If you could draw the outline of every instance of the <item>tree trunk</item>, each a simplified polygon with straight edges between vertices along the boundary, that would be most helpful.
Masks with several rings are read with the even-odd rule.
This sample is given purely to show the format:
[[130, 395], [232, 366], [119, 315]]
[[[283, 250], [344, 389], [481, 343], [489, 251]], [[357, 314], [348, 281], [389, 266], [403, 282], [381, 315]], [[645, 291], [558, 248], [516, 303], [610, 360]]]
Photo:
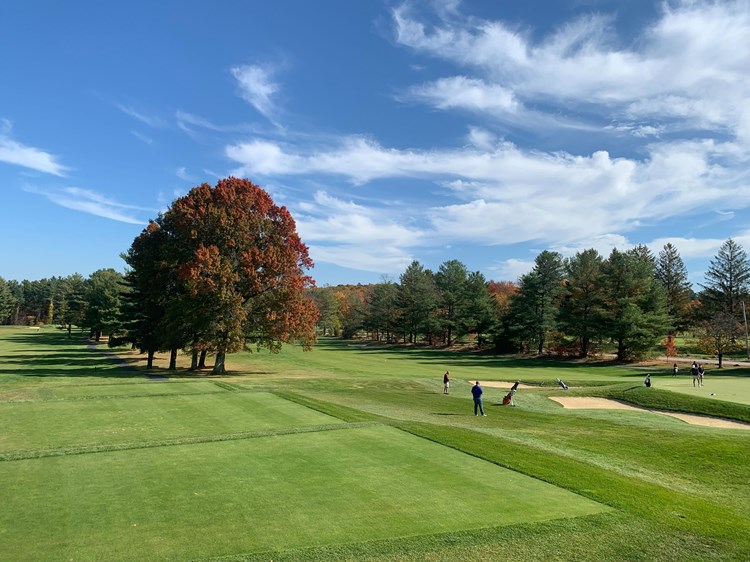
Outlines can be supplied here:
[[95, 340], [96, 342], [100, 342], [101, 336], [102, 335], [101, 331], [97, 330], [95, 334]]
[[198, 355], [199, 355], [197, 350], [193, 350], [192, 352], [191, 359], [191, 365], [190, 370], [193, 371], [197, 369], [198, 367]]
[[149, 349], [147, 352], [147, 369], [150, 369], [149, 370], [153, 368], [153, 363], [154, 353], [155, 353], [153, 349]]
[[176, 370], [176, 366], [177, 354], [178, 351], [177, 348], [172, 348], [170, 352], [170, 360], [168, 369], [171, 370]]
[[587, 337], [582, 337], [581, 340], [581, 354], [583, 358], [588, 357], [589, 351], [589, 338]]
[[721, 369], [722, 367], [722, 361], [723, 355], [720, 351], [718, 354], [718, 368]]
[[213, 374], [217, 374], [221, 375], [226, 373], [225, 365], [225, 352], [217, 352], [214, 366], [212, 372]]

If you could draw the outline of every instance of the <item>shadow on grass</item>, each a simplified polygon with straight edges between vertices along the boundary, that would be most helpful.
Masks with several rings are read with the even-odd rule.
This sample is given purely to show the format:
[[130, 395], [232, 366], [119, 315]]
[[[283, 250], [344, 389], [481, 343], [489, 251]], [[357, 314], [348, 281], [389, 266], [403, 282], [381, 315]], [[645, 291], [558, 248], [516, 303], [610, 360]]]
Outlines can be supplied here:
[[136, 360], [126, 359], [114, 361], [95, 348], [86, 347], [87, 341], [78, 337], [69, 339], [66, 333], [48, 333], [43, 332], [30, 334], [13, 334], [3, 338], [3, 342], [7, 342], [22, 349], [21, 353], [14, 353], [12, 350], [0, 357], [0, 375], [12, 375], [24, 377], [88, 377], [127, 378], [140, 377], [144, 375], [132, 364]]
[[0, 355], [0, 376], [9, 375], [24, 377], [69, 377], [74, 378], [91, 377], [114, 378], [140, 378], [154, 376], [158, 381], [160, 377], [166, 377], [170, 380], [181, 379], [217, 379], [245, 374], [273, 374], [264, 371], [240, 372], [228, 371], [222, 375], [210, 374], [210, 368], [195, 371], [183, 370], [170, 370], [158, 367], [148, 370], [143, 363], [145, 356], [123, 357], [116, 355], [117, 348], [109, 348], [106, 344], [93, 342], [80, 335], [69, 338], [65, 332], [43, 332], [36, 333], [10, 334], [2, 338], [2, 343], [7, 342], [18, 347], [21, 352], [6, 351], [4, 355]]
[[492, 354], [488, 352], [443, 350], [434, 348], [399, 344], [393, 345], [380, 344], [354, 343], [348, 340], [336, 340], [328, 338], [320, 338], [316, 347], [332, 351], [338, 350], [368, 354], [387, 355], [389, 360], [407, 359], [416, 361], [426, 364], [451, 362], [466, 367], [482, 367], [511, 369], [516, 368], [530, 368], [554, 366], [561, 369], [579, 369], [583, 366], [590, 368], [618, 367], [623, 365], [615, 361], [607, 360], [583, 363], [574, 359], [569, 360], [552, 358], [524, 357]]

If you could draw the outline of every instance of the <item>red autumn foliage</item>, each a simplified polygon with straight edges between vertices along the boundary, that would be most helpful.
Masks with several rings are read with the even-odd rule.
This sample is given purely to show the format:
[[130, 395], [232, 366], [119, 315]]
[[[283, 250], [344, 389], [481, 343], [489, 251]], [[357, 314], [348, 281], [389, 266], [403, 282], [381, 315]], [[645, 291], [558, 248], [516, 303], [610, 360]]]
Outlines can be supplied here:
[[306, 247], [297, 234], [295, 222], [286, 208], [275, 205], [268, 193], [248, 180], [231, 177], [218, 181], [216, 188], [204, 183], [175, 201], [164, 216], [163, 222], [171, 238], [171, 246], [178, 264], [178, 275], [189, 297], [200, 306], [193, 313], [207, 335], [210, 349], [217, 352], [217, 368], [225, 353], [241, 350], [248, 341], [277, 351], [282, 342], [297, 338], [308, 348], [315, 342], [314, 329], [318, 310], [305, 293], [305, 289], [315, 286], [313, 279], [302, 271], [313, 266]]

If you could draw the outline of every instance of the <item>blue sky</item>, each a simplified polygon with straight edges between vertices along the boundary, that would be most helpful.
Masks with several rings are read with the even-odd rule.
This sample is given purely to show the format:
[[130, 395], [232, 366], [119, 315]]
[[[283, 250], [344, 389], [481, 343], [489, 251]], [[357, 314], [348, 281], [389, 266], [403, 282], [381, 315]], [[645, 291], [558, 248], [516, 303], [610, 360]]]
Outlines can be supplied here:
[[120, 257], [147, 222], [193, 186], [231, 175], [251, 178], [290, 210], [317, 266], [312, 273], [319, 285], [378, 282], [384, 274], [396, 280], [413, 258], [433, 269], [453, 258], [493, 280], [512, 280], [529, 270], [538, 252], [549, 248], [568, 256], [592, 246], [603, 254], [644, 243], [656, 253], [669, 241], [678, 248], [696, 284], [723, 241], [731, 236], [750, 251], [750, 225], [746, 219], [750, 196], [750, 2], [569, 0], [485, 1], [352, 1], [348, 0], [67, 2], [28, 0], [0, 4], [0, 238], [0, 277], [26, 280], [124, 266]]

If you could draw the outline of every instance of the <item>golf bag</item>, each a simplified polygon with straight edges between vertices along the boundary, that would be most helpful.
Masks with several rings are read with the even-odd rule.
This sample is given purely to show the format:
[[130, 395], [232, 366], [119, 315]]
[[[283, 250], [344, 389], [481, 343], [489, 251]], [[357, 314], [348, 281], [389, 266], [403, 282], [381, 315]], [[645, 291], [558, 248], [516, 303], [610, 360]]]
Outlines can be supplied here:
[[507, 405], [515, 406], [513, 399], [516, 392], [520, 383], [521, 382], [517, 380], [511, 388], [509, 392], [503, 399], [502, 404]]

